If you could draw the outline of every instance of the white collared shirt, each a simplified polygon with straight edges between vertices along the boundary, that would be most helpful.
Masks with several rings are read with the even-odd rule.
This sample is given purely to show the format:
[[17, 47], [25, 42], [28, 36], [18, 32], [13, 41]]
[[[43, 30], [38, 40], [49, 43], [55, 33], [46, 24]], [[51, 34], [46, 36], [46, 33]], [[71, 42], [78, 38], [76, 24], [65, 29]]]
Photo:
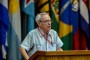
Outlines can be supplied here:
[[[48, 38], [47, 36], [48, 40], [49, 40], [53, 43], [51, 44], [47, 41], [45, 39], [42, 35], [38, 29], [39, 28], [37, 28], [33, 30], [28, 33], [24, 40], [21, 44], [20, 46], [24, 48], [28, 51], [29, 56], [30, 56], [36, 52], [37, 50], [46, 51], [56, 51], [56, 49], [60, 49], [63, 45], [63, 43], [59, 37], [58, 36], [57, 32], [55, 30], [51, 29], [48, 34]], [[40, 29], [43, 34], [44, 34], [42, 30]], [[51, 38], [50, 36], [51, 34]]]

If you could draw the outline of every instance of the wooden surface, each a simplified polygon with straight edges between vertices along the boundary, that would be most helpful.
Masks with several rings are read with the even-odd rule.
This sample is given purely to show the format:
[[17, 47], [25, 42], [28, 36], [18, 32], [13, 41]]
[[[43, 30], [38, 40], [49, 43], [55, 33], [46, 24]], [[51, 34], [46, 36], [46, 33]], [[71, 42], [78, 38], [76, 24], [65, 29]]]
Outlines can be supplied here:
[[90, 60], [90, 51], [88, 50], [70, 50], [68, 51], [46, 51], [48, 52], [42, 51], [37, 51], [36, 53], [31, 56], [29, 60]]

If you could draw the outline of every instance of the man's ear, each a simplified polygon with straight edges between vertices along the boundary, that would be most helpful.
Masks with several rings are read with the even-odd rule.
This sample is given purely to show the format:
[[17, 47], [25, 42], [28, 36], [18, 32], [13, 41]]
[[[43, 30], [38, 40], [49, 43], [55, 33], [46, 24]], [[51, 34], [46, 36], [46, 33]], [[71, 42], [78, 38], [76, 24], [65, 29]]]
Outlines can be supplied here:
[[37, 25], [40, 26], [42, 24], [39, 22], [37, 22]]

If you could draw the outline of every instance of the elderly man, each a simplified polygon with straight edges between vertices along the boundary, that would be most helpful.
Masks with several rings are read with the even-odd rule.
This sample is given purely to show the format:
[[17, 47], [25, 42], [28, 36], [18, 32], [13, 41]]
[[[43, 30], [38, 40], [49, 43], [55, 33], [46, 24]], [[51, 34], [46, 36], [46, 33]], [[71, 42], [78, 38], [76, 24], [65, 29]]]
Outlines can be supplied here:
[[20, 51], [22, 55], [25, 59], [26, 60], [28, 60], [31, 55], [34, 54], [37, 50], [44, 51], [62, 51], [62, 48], [61, 47], [63, 46], [63, 42], [61, 40], [58, 36], [57, 32], [55, 30], [51, 29], [51, 25], [52, 21], [50, 17], [47, 13], [43, 12], [45, 13], [41, 13], [36, 16], [36, 19], [35, 19], [38, 26], [39, 27], [35, 29], [30, 31], [23, 41], [20, 46]]

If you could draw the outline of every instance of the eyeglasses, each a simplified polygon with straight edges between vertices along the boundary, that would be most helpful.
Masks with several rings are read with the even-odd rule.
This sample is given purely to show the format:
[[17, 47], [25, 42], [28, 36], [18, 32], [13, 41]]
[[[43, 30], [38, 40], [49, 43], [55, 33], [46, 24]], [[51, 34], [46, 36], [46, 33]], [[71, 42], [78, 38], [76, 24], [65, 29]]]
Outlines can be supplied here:
[[50, 23], [48, 22], [52, 23], [54, 21], [50, 20], [47, 20], [43, 21], [39, 21], [39, 22]]

